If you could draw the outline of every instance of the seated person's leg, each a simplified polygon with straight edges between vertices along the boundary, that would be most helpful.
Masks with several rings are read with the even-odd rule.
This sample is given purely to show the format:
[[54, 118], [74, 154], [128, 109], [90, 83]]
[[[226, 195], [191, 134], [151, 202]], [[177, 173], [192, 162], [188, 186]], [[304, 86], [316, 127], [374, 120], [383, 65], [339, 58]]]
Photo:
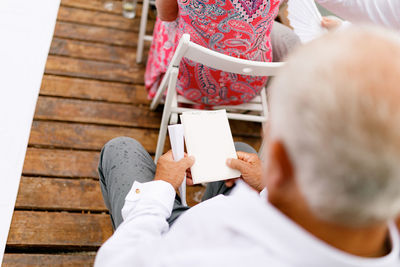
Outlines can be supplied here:
[[[149, 154], [139, 142], [131, 138], [125, 137], [118, 137], [108, 142], [103, 148], [101, 152], [99, 165], [98, 169], [100, 177], [100, 183], [105, 203], [110, 212], [113, 228], [116, 229], [123, 220], [121, 213], [122, 208], [125, 202], [125, 198], [135, 181], [142, 183], [152, 181], [155, 175], [156, 167], [153, 160]], [[225, 186], [225, 181], [209, 183], [202, 201], [206, 200], [220, 194], [228, 195], [232, 189]], [[168, 222], [171, 226], [180, 215], [190, 208], [182, 205], [179, 197], [177, 194], [174, 204], [173, 210]], [[252, 147], [244, 143], [236, 142], [235, 145], [236, 151], [242, 151], [250, 153], [257, 153]]]
[[300, 44], [300, 40], [293, 30], [283, 24], [275, 21], [272, 28], [271, 35], [271, 41], [273, 56], [273, 62], [280, 62], [284, 61], [286, 56], [298, 45]]
[[[108, 142], [103, 148], [101, 152], [99, 165], [98, 169], [100, 177], [100, 183], [104, 201], [110, 212], [113, 228], [116, 229], [123, 220], [121, 212], [125, 202], [125, 198], [135, 181], [143, 183], [153, 181], [156, 169], [156, 165], [150, 155], [140, 143], [133, 139], [128, 137], [118, 137]], [[182, 205], [179, 197], [177, 194], [174, 204], [173, 210], [171, 216], [168, 220], [170, 225], [185, 211], [190, 208]]]
[[[218, 182], [214, 182], [208, 183], [206, 190], [203, 196], [202, 201], [208, 200], [209, 199], [220, 194], [229, 195], [229, 194], [233, 188], [234, 187], [228, 187], [225, 185], [225, 181], [216, 181]], [[241, 151], [249, 153], [257, 153], [257, 152], [254, 148], [247, 144], [242, 142], [235, 142], [235, 147], [236, 151]]]
[[98, 169], [100, 177], [100, 183], [105, 203], [110, 212], [113, 228], [116, 229], [123, 220], [121, 214], [121, 210], [125, 202], [125, 198], [135, 181], [143, 183], [153, 180], [156, 168], [153, 160], [141, 144], [132, 138], [124, 137], [118, 137], [108, 142], [102, 149]]
[[173, 208], [171, 215], [167, 220], [170, 226], [175, 222], [175, 220], [179, 218], [179, 216], [183, 214], [186, 210], [190, 209], [190, 207], [189, 206], [185, 206], [181, 204], [181, 200], [179, 196], [177, 195], [176, 195], [174, 203]]

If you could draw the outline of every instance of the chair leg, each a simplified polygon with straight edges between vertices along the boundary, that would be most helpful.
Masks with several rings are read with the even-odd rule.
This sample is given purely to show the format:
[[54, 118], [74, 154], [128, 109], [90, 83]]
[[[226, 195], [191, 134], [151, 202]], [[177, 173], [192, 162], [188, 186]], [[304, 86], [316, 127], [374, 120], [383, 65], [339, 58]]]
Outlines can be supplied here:
[[[177, 124], [178, 122], [178, 114], [174, 112], [172, 112], [170, 118], [169, 124], [171, 125], [173, 124]], [[173, 94], [172, 100], [171, 107], [177, 107], [178, 105], [177, 98], [177, 94], [175, 94], [177, 93]]]
[[155, 110], [161, 101], [161, 100], [166, 88], [167, 88], [167, 81], [169, 81], [170, 77], [170, 68], [168, 68], [158, 88], [155, 96], [152, 101], [150, 105], [150, 110]]
[[264, 162], [264, 150], [263, 152], [264, 148], [264, 144], [265, 146], [264, 142], [264, 138], [262, 137], [261, 136], [262, 140], [261, 145], [258, 152], [258, 155], [262, 162], [263, 160]]
[[164, 149], [165, 142], [167, 131], [168, 123], [170, 115], [171, 114], [167, 114], [168, 112], [168, 110], [166, 110], [166, 106], [164, 106], [164, 110], [160, 127], [160, 129], [157, 144], [156, 152], [155, 157], [155, 162], [156, 164], [159, 158], [162, 154]]
[[[262, 90], [260, 95], [263, 109], [261, 114], [266, 120], [262, 125], [263, 133], [268, 122], [269, 116], [268, 104], [266, 90], [267, 90], [265, 86]], [[264, 134], [262, 134], [262, 140], [260, 148], [258, 153], [259, 157], [263, 162], [264, 159], [264, 154], [263, 152], [265, 143], [263, 138]]]
[[176, 113], [171, 113], [170, 122], [169, 124], [171, 125], [179, 123], [178, 122], [178, 114]]
[[266, 90], [267, 90], [266, 87], [264, 87], [261, 92], [260, 94], [262, 105], [262, 110], [263, 108], [262, 114], [263, 112], [262, 116], [264, 116], [267, 121], [269, 116], [268, 104]]
[[155, 158], [155, 162], [156, 164], [158, 160], [161, 155], [162, 155], [167, 131], [168, 124], [171, 114], [171, 110], [172, 102], [174, 97], [174, 93], [176, 96], [176, 84], [178, 76], [179, 69], [176, 67], [172, 67], [172, 68], [169, 80], [167, 95], [165, 102], [164, 107], [161, 124], [160, 126], [160, 130], [158, 138], [156, 153]]
[[146, 29], [148, 16], [149, 4], [149, 0], [143, 0], [142, 12], [141, 17], [140, 27], [138, 40], [138, 44], [136, 56], [136, 61], [137, 63], [141, 63], [142, 62], [144, 46], [144, 38], [146, 33]]
[[258, 152], [258, 155], [261, 160], [264, 161], [265, 157], [264, 148], [266, 144], [264, 139], [265, 133], [269, 131], [269, 123], [267, 120], [266, 122], [262, 123], [261, 145]]

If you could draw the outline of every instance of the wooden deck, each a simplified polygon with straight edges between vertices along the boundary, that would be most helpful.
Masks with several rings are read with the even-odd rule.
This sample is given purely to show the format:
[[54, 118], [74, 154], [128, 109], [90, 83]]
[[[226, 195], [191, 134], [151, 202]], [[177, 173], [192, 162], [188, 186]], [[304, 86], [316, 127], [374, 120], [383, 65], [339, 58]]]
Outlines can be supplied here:
[[[63, 0], [61, 5], [34, 118], [20, 186], [6, 249], [3, 266], [92, 266], [96, 250], [112, 233], [109, 216], [103, 202], [98, 180], [97, 167], [100, 150], [107, 141], [118, 136], [129, 136], [138, 139], [150, 153], [154, 154], [161, 115], [161, 109], [155, 112], [150, 112], [143, 81], [145, 66], [135, 64], [135, 56], [140, 16], [132, 20], [123, 18], [121, 14], [121, 2], [116, 1], [114, 11], [105, 11], [101, 0]], [[236, 140], [246, 141], [258, 149], [260, 142], [260, 128], [257, 124], [233, 122], [231, 126]], [[148, 28], [150, 32], [154, 21], [150, 21]], [[191, 190], [192, 197], [199, 187]], [[142, 10], [139, 4], [138, 11]]]

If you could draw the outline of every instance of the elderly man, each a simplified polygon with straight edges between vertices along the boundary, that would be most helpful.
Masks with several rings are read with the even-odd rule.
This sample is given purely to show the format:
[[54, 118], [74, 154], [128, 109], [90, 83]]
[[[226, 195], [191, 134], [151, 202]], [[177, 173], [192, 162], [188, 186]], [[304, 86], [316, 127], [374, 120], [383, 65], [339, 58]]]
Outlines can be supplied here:
[[[173, 162], [170, 151], [160, 159], [156, 167], [142, 147], [130, 139], [122, 138], [109, 142], [103, 150], [99, 168], [104, 195], [117, 231], [99, 250], [95, 266], [298, 266], [306, 267], [371, 266], [378, 267], [400, 266], [400, 253], [399, 234], [392, 220], [400, 213], [400, 39], [394, 34], [382, 29], [358, 29], [354, 28], [328, 35], [297, 50], [289, 59], [284, 69], [271, 85], [271, 121], [264, 153], [266, 161], [262, 164], [255, 154], [239, 152], [239, 160], [227, 160], [228, 165], [241, 171], [242, 177], [228, 196], [218, 195], [184, 212], [177, 199], [173, 210], [176, 189], [183, 179], [185, 172], [193, 163], [194, 159], [187, 157], [178, 162]], [[220, 182], [206, 193], [210, 195], [230, 191]], [[268, 190], [267, 199], [257, 193], [266, 186]], [[175, 220], [174, 214], [182, 214], [169, 230], [169, 224]], [[123, 196], [125, 204], [116, 204]], [[144, 182], [155, 174], [154, 181]]]

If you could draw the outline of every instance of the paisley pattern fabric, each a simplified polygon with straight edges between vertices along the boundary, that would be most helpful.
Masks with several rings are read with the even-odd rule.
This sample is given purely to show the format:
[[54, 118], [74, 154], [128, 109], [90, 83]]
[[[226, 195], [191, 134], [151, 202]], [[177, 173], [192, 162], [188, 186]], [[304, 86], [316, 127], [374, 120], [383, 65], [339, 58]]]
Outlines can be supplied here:
[[[270, 39], [270, 34], [273, 21], [277, 14], [280, 0], [178, 0], [179, 12], [177, 20], [173, 22], [163, 22], [157, 19], [153, 35], [153, 41], [150, 49], [145, 76], [145, 84], [149, 92], [149, 98], [153, 98], [176, 48], [182, 34], [187, 33], [191, 35], [191, 41], [208, 48], [227, 55], [250, 60], [268, 62], [272, 61], [272, 55]], [[247, 102], [256, 96], [265, 85], [268, 78], [234, 74], [212, 69], [184, 58], [181, 63], [177, 86], [177, 92], [190, 100], [205, 106], [218, 105], [234, 105]]]

